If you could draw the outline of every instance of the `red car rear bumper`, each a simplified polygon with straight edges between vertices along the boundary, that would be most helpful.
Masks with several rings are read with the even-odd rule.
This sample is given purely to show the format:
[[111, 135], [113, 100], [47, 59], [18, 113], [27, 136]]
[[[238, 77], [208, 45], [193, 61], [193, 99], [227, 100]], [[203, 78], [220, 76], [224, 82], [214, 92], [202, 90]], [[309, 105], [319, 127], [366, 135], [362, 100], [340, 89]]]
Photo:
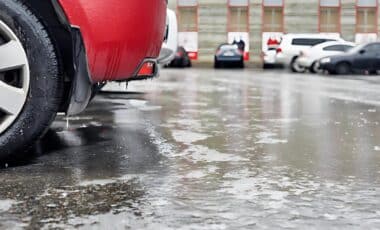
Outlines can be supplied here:
[[144, 0], [144, 2], [136, 0], [58, 0], [71, 24], [80, 28], [86, 49], [91, 78], [93, 82], [99, 82], [109, 80], [126, 80], [134, 78], [144, 59], [149, 58], [156, 58], [159, 54], [164, 36], [167, 4], [165, 0]]

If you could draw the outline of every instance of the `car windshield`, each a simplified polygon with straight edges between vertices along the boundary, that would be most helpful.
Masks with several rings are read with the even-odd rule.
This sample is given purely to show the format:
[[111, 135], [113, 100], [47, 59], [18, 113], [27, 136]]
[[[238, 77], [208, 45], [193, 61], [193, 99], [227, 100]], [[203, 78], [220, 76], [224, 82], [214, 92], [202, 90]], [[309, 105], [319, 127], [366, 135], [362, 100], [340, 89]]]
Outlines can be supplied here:
[[353, 55], [353, 53], [357, 53], [367, 45], [365, 44], [361, 44], [363, 45], [359, 45], [351, 49], [350, 49], [348, 53], [352, 53]]
[[222, 45], [220, 48], [220, 50], [224, 51], [227, 50], [233, 50], [238, 48], [238, 46], [236, 45]]

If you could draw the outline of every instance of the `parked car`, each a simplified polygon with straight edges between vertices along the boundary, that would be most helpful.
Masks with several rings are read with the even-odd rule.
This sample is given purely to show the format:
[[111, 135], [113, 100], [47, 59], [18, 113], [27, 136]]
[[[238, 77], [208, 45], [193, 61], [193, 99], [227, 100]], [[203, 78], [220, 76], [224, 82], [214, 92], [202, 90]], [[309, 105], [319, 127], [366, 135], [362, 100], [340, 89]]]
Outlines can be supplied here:
[[320, 72], [319, 63], [320, 59], [325, 57], [337, 55], [347, 52], [352, 49], [355, 45], [354, 43], [348, 42], [336, 41], [332, 41], [330, 42], [325, 42], [312, 47], [309, 49], [302, 51], [296, 61], [298, 66], [301, 66], [302, 68], [309, 69], [310, 72], [315, 73]]
[[280, 67], [281, 65], [276, 63], [276, 49], [270, 49], [262, 53], [263, 67], [263, 69], [267, 69], [271, 68]]
[[367, 71], [372, 74], [376, 74], [380, 69], [380, 42], [371, 43], [360, 45], [350, 50], [348, 53], [329, 57], [322, 58], [320, 61], [320, 68], [332, 74], [349, 74], [357, 71], [361, 72], [363, 71]]
[[276, 57], [276, 63], [285, 66], [289, 66], [293, 72], [302, 72], [306, 71], [306, 69], [298, 65], [297, 61], [296, 61], [302, 51], [304, 51], [313, 46], [329, 41], [344, 41], [339, 38], [330, 37], [325, 35], [319, 34], [287, 34], [282, 37], [282, 41], [276, 51], [277, 52]]
[[169, 63], [168, 67], [181, 68], [192, 67], [192, 63], [187, 51], [186, 51], [184, 47], [178, 47], [174, 58], [170, 64]]
[[143, 7], [141, 1], [135, 0], [122, 1], [118, 0], [93, 0], [89, 1], [79, 0], [75, 1], [69, 0], [48, 1], [30, 0], [26, 1], [12, 0], [0, 0], [0, 158], [12, 157], [25, 152], [48, 128], [58, 112], [64, 112], [70, 115], [81, 112], [87, 105], [91, 96], [93, 85], [99, 82], [122, 80], [134, 80], [152, 77], [157, 74], [156, 58], [159, 54], [164, 37], [167, 0], [145, 0]]
[[242, 50], [235, 44], [222, 44], [217, 48], [215, 56], [214, 67], [217, 68], [228, 66], [233, 66], [235, 67], [244, 68], [244, 54]]
[[163, 43], [158, 60], [158, 63], [162, 65], [168, 65], [175, 57], [178, 45], [178, 28], [177, 17], [174, 11], [167, 9], [167, 16], [166, 33], [165, 40]]

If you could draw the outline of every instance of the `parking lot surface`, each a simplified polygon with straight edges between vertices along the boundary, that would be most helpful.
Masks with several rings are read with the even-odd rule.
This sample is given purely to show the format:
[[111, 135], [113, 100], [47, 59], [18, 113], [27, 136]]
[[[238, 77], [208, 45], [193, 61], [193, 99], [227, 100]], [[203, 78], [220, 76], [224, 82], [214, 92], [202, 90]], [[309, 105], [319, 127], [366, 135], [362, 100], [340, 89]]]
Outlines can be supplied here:
[[207, 229], [298, 228], [306, 226], [310, 229], [331, 227], [340, 228], [377, 228], [380, 223], [380, 82], [376, 76], [357, 76], [337, 77], [302, 74], [296, 75], [281, 71], [228, 70], [195, 69], [181, 70], [164, 69], [159, 79], [131, 83], [127, 93], [104, 93], [97, 96], [85, 113], [69, 118], [60, 115], [45, 137], [31, 152], [27, 160], [7, 163], [0, 176], [0, 228], [32, 228], [165, 229]]

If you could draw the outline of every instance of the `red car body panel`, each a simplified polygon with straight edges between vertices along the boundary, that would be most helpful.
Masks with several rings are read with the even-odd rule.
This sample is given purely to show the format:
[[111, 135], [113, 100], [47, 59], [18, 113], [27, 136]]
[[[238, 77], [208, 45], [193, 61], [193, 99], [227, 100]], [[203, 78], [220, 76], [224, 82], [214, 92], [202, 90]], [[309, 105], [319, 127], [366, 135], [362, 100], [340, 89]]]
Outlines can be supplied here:
[[126, 80], [134, 76], [138, 68], [145, 58], [156, 58], [159, 54], [164, 37], [166, 18], [166, 9], [167, 5], [166, 0], [60, 0], [59, 1], [71, 25], [79, 27], [85, 44], [92, 82], [99, 82], [109, 80]]

